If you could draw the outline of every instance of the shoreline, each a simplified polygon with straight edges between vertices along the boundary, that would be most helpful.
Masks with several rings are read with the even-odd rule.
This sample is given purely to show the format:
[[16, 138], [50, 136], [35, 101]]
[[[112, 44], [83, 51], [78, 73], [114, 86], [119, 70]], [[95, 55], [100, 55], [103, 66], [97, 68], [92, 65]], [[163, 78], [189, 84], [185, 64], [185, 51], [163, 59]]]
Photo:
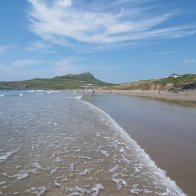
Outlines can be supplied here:
[[89, 96], [89, 102], [101, 109], [112, 117], [129, 135], [150, 157], [154, 161], [157, 166], [166, 172], [166, 175], [176, 182], [176, 183], [183, 191], [189, 195], [195, 195], [195, 190], [194, 188], [196, 171], [194, 165], [196, 158], [195, 153], [195, 143], [194, 139], [195, 137], [194, 126], [195, 122], [194, 119], [195, 111], [190, 108], [182, 107], [184, 108], [173, 107], [160, 103], [162, 102], [156, 103], [152, 101], [148, 102], [140, 99], [131, 99], [129, 96], [129, 92], [123, 91], [97, 91], [97, 94], [101, 96]]
[[[96, 95], [96, 92], [101, 93], [110, 93], [123, 95], [127, 95], [136, 97], [151, 98], [159, 100], [178, 101], [187, 102], [191, 102], [195, 104], [196, 104], [196, 90], [191, 90], [174, 92], [163, 90], [115, 90], [117, 89], [106, 90], [98, 88], [99, 89], [94, 89]], [[91, 94], [92, 89], [43, 89], [42, 91], [48, 90], [60, 91], [72, 91], [84, 93], [84, 94], [89, 93]], [[26, 90], [28, 89], [21, 89], [21, 91]], [[39, 91], [41, 90], [36, 89], [32, 89], [35, 90]], [[2, 90], [4, 89], [0, 89], [0, 91]], [[9, 90], [11, 90], [10, 88]]]
[[97, 89], [96, 91], [98, 92], [109, 93], [119, 94], [123, 95], [127, 95], [136, 97], [151, 98], [159, 100], [177, 101], [190, 102], [196, 103], [196, 90], [186, 91], [181, 91], [177, 93], [167, 91], [149, 90], [101, 90]]

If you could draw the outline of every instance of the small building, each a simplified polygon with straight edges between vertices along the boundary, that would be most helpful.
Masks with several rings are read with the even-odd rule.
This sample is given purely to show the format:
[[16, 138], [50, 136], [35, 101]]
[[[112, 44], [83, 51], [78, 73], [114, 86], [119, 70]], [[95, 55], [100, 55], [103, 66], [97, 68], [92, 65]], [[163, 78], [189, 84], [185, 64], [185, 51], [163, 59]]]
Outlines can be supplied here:
[[172, 74], [168, 77], [171, 78], [177, 78], [181, 76], [175, 73]]

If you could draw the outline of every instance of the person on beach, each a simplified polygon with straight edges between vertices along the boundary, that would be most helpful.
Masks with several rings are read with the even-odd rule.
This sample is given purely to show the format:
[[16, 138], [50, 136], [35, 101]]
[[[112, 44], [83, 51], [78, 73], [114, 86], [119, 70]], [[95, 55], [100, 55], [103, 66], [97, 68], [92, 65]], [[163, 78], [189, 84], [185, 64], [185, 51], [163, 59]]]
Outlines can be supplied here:
[[95, 90], [93, 88], [93, 96], [95, 94]]

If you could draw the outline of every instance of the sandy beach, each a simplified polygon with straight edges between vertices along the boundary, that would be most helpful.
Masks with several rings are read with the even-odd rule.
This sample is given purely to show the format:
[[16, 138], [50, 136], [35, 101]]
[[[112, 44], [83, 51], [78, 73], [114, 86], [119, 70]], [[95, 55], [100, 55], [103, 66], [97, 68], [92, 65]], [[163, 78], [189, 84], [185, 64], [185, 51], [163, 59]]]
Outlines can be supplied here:
[[103, 92], [114, 93], [118, 94], [134, 96], [139, 97], [146, 97], [150, 98], [159, 99], [175, 101], [179, 101], [196, 102], [196, 90], [185, 91], [181, 91], [176, 93], [168, 91], [164, 91], [148, 90], [112, 90], [108, 91], [104, 90], [96, 90], [99, 92]]

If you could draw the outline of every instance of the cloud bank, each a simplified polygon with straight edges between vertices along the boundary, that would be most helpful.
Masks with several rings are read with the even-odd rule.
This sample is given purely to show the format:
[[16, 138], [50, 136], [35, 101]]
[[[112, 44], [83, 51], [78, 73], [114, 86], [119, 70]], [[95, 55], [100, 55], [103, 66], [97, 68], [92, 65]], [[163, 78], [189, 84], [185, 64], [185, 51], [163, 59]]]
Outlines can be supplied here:
[[164, 12], [160, 10], [153, 1], [147, 0], [145, 4], [134, 0], [129, 1], [125, 0], [108, 1], [98, 0], [90, 1], [86, 3], [82, 0], [27, 0], [30, 4], [30, 9], [28, 12], [28, 18], [30, 22], [29, 29], [44, 40], [61, 45], [71, 46], [75, 44], [87, 44], [98, 45], [122, 43], [126, 44], [134, 41], [138, 41], [155, 38], [176, 38], [185, 36], [196, 33], [196, 29], [194, 26], [181, 24], [174, 26], [167, 24], [177, 14], [171, 11]]

